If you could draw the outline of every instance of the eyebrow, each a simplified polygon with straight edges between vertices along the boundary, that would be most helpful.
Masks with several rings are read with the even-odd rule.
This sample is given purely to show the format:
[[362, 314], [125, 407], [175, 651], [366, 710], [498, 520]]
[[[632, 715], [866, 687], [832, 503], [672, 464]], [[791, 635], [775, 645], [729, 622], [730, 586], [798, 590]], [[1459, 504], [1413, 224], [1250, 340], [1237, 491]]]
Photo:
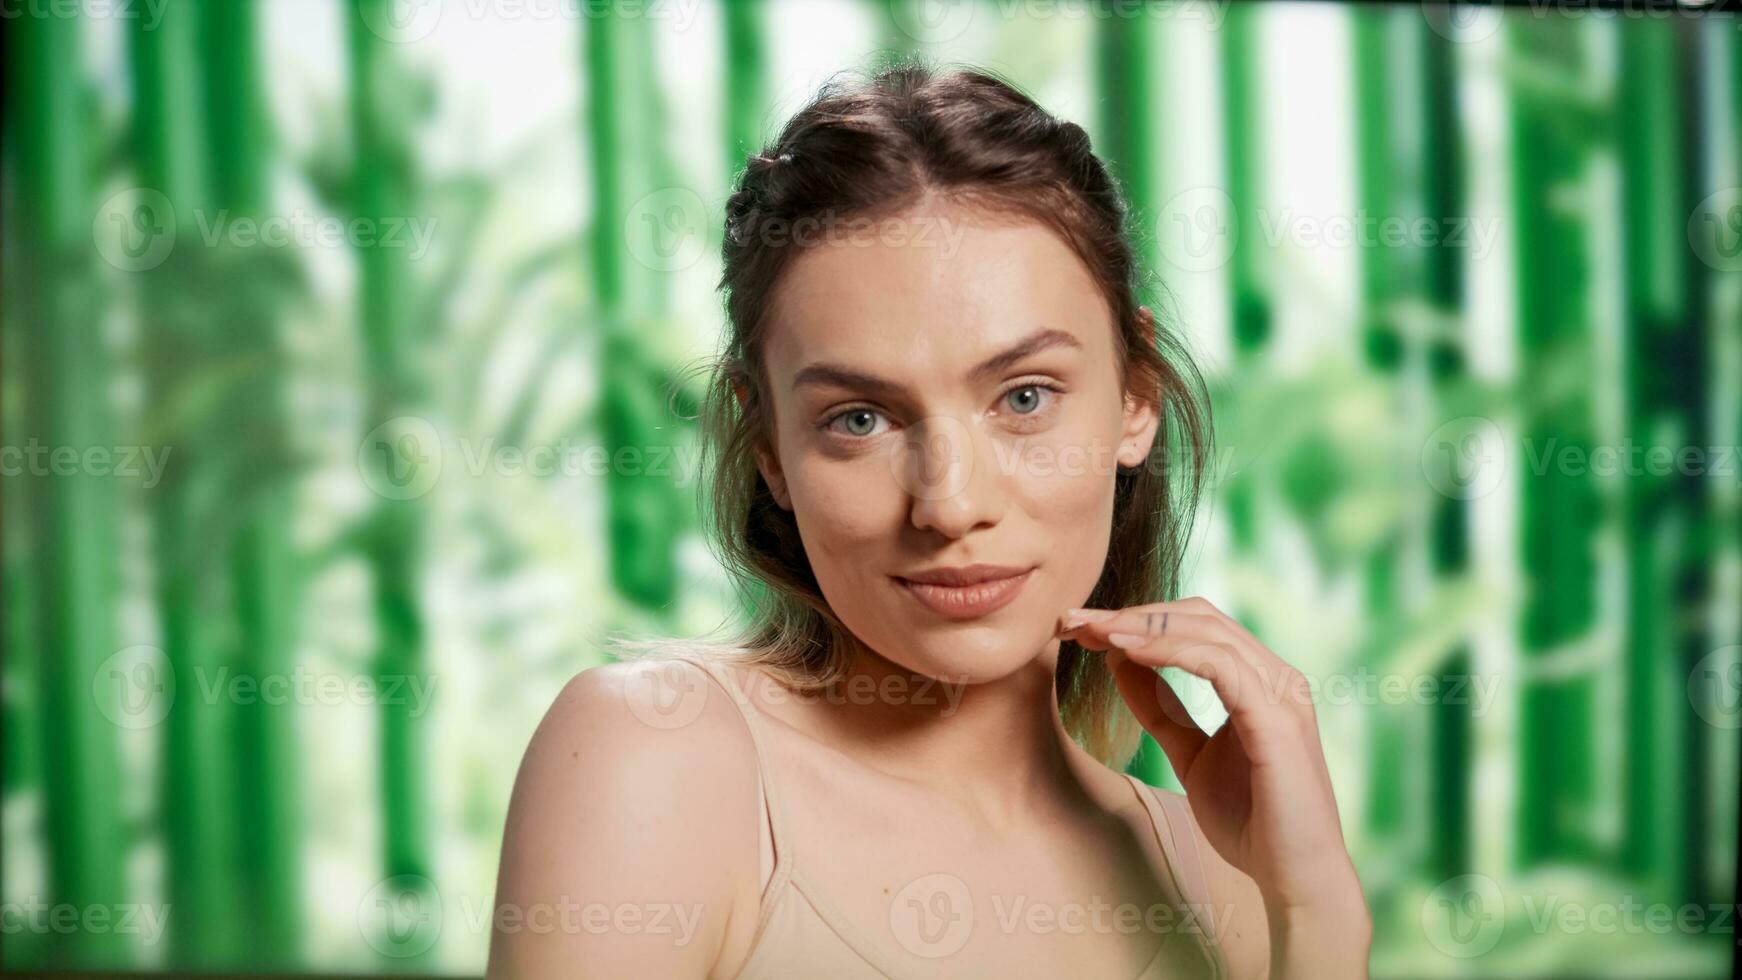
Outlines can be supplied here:
[[[976, 380], [1002, 372], [1020, 361], [1042, 351], [1056, 347], [1066, 347], [1080, 350], [1083, 346], [1071, 333], [1055, 328], [1041, 328], [1005, 350], [988, 358], [971, 369], [966, 376]], [[814, 363], [796, 373], [792, 387], [796, 389], [806, 385], [833, 386], [864, 390], [883, 395], [898, 393], [905, 387], [900, 383], [844, 366], [826, 363]]]

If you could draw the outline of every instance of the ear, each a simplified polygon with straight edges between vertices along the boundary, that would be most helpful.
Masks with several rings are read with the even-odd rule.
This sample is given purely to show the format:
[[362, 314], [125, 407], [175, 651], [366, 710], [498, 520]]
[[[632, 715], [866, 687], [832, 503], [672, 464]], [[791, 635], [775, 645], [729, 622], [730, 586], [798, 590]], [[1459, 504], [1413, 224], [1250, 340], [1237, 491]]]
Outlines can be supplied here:
[[758, 448], [756, 452], [758, 469], [770, 489], [772, 495], [779, 506], [789, 511], [792, 509], [783, 471], [776, 455], [767, 449]]
[[[758, 469], [771, 492], [778, 505], [787, 510], [791, 509], [790, 501], [786, 491], [783, 471], [775, 454], [759, 447], [756, 451]], [[733, 378], [731, 382], [734, 394], [742, 411], [750, 394], [742, 379]]]
[[[1139, 467], [1147, 460], [1159, 428], [1158, 392], [1133, 390], [1126, 392], [1121, 440], [1116, 456], [1117, 464], [1126, 467]], [[1139, 318], [1153, 330], [1154, 324], [1153, 312], [1144, 306], [1138, 306]]]

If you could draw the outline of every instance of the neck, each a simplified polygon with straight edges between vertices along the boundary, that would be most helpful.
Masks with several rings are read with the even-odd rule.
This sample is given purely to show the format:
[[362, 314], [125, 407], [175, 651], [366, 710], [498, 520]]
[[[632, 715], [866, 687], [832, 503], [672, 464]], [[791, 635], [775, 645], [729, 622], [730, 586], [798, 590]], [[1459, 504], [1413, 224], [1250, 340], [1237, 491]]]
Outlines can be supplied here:
[[965, 811], [995, 831], [1032, 823], [1034, 812], [1051, 810], [1088, 794], [1079, 768], [1086, 762], [1097, 765], [1072, 740], [1061, 723], [1054, 679], [1060, 642], [1053, 638], [1039, 654], [1020, 669], [998, 680], [969, 685], [914, 673], [864, 647], [853, 653], [839, 696], [822, 715], [824, 725], [868, 765], [885, 774], [958, 801]]

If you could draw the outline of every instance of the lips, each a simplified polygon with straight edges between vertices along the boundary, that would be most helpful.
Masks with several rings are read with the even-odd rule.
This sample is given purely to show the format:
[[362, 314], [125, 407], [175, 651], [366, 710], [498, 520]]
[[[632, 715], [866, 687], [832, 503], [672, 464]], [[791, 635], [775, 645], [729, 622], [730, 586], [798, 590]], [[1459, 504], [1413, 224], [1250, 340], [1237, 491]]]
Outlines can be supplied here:
[[969, 619], [986, 615], [1008, 604], [1015, 599], [1031, 576], [1034, 568], [977, 565], [960, 568], [935, 569], [915, 573], [910, 577], [894, 577], [909, 595], [936, 614], [950, 619]]

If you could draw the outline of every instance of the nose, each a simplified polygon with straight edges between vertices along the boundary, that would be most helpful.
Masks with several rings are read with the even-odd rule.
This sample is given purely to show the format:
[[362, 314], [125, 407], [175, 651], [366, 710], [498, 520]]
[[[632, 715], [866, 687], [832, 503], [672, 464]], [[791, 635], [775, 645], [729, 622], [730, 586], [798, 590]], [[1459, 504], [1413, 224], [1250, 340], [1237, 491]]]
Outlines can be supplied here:
[[910, 434], [901, 451], [896, 475], [911, 501], [911, 521], [916, 528], [931, 530], [951, 539], [960, 538], [975, 529], [996, 524], [1002, 516], [1007, 503], [1006, 489], [999, 479], [997, 469], [985, 455], [987, 440], [973, 428], [950, 416], [934, 416], [909, 429]]

